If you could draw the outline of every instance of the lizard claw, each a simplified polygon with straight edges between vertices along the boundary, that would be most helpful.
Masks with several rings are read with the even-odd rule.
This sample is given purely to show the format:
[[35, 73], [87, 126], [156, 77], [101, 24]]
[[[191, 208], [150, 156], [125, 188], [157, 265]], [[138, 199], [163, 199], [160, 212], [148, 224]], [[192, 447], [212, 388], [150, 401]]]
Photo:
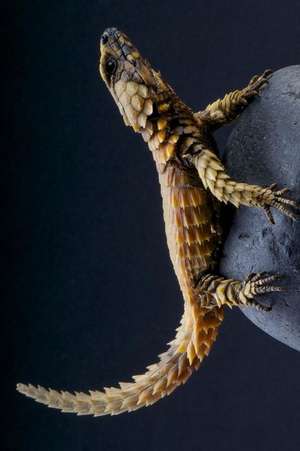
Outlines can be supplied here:
[[249, 98], [260, 95], [260, 91], [268, 82], [272, 74], [272, 72], [270, 69], [266, 69], [261, 75], [256, 75], [252, 77], [246, 89], [246, 97]]
[[273, 215], [269, 206], [264, 206], [263, 208], [268, 220], [271, 224], [275, 224], [275, 221]]
[[244, 93], [244, 97], [249, 101], [251, 99], [255, 97], [259, 97], [261, 89], [268, 83], [270, 77], [271, 77], [272, 72], [270, 69], [266, 69], [261, 75], [254, 75], [251, 79], [248, 85], [245, 89]]
[[262, 194], [259, 197], [259, 202], [264, 210], [270, 222], [274, 224], [274, 219], [270, 209], [270, 207], [276, 208], [284, 214], [294, 220], [298, 218], [300, 208], [300, 204], [293, 200], [284, 196], [289, 192], [289, 188], [284, 188], [280, 190], [277, 190], [277, 184], [273, 183], [268, 187], [264, 189]]
[[254, 306], [257, 310], [266, 311], [271, 311], [272, 307], [270, 306], [266, 306], [258, 302], [255, 298], [256, 296], [268, 293], [275, 292], [281, 292], [286, 291], [283, 287], [279, 286], [272, 285], [272, 281], [273, 282], [283, 277], [278, 274], [272, 274], [265, 272], [261, 273], [251, 273], [243, 284], [242, 289], [242, 296], [241, 300], [244, 305], [249, 306]]

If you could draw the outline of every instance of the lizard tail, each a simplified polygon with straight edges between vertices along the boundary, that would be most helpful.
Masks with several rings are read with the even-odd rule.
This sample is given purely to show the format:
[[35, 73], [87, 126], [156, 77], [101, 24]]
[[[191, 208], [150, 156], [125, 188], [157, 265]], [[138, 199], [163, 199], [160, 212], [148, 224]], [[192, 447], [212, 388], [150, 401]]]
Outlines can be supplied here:
[[159, 362], [147, 367], [147, 371], [141, 375], [133, 376], [134, 382], [125, 383], [119, 382], [119, 388], [106, 388], [102, 391], [89, 391], [89, 393], [58, 391], [51, 389], [46, 389], [40, 386], [17, 384], [17, 391], [49, 407], [58, 409], [64, 412], [70, 412], [79, 415], [92, 415], [96, 416], [113, 415], [136, 410], [144, 406], [148, 406], [173, 392], [179, 385], [184, 384], [191, 375], [199, 366], [204, 357], [208, 354], [211, 347], [217, 336], [217, 329], [223, 318], [223, 310], [215, 309], [206, 314], [198, 308], [189, 309], [184, 313], [175, 338], [169, 345], [169, 349], [159, 356]]

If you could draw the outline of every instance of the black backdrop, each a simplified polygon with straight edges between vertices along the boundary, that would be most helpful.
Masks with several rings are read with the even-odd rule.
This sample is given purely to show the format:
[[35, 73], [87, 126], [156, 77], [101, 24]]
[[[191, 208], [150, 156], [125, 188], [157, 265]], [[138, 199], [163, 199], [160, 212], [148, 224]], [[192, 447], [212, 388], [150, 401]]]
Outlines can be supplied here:
[[[300, 62], [300, 1], [125, 1], [65, 1], [15, 2], [13, 14], [4, 11], [2, 18], [10, 17], [4, 25], [6, 31], [13, 25], [11, 45], [7, 48], [13, 67], [5, 118], [13, 128], [7, 136], [10, 155], [9, 175], [14, 184], [13, 217], [10, 227], [14, 266], [10, 275], [9, 296], [4, 303], [2, 320], [10, 338], [14, 332], [14, 361], [8, 372], [8, 388], [3, 394], [6, 400], [2, 412], [14, 403], [15, 417], [7, 424], [3, 449], [20, 451], [165, 450], [215, 451], [250, 450], [294, 451], [300, 449], [299, 425], [300, 366], [299, 355], [256, 329], [239, 311], [229, 311], [214, 349], [197, 374], [182, 388], [153, 407], [117, 417], [90, 418], [58, 413], [14, 393], [14, 384], [19, 381], [72, 390], [96, 389], [127, 379], [153, 361], [173, 336], [182, 311], [182, 301], [166, 248], [158, 184], [150, 153], [140, 138], [124, 127], [116, 107], [98, 75], [98, 44], [100, 35], [107, 26], [116, 26], [128, 34], [144, 54], [164, 75], [188, 104], [197, 109], [231, 89], [244, 85], [252, 75], [270, 67], [274, 69]], [[10, 346], [5, 346], [4, 364], [11, 360]], [[12, 316], [5, 311], [13, 300], [15, 304]], [[220, 144], [224, 144], [228, 130], [219, 135]]]

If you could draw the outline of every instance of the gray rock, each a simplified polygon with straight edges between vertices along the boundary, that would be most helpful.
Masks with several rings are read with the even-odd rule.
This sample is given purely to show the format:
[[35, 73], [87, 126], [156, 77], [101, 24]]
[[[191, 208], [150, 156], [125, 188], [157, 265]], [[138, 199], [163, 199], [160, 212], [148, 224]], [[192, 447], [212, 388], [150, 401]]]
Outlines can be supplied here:
[[[265, 186], [275, 182], [281, 187], [291, 188], [291, 195], [295, 200], [300, 200], [300, 65], [283, 68], [274, 73], [269, 84], [262, 93], [242, 114], [230, 136], [224, 157], [229, 174], [238, 180]], [[219, 271], [226, 276], [243, 279], [251, 272], [271, 271], [285, 275], [282, 283], [287, 286], [288, 291], [284, 293], [275, 293], [259, 298], [262, 302], [273, 305], [272, 311], [268, 313], [259, 312], [250, 308], [242, 308], [243, 313], [255, 324], [271, 336], [295, 349], [300, 351], [300, 221], [294, 222], [273, 209], [276, 225], [270, 225], [261, 209], [242, 207], [234, 214], [224, 249], [224, 254]]]

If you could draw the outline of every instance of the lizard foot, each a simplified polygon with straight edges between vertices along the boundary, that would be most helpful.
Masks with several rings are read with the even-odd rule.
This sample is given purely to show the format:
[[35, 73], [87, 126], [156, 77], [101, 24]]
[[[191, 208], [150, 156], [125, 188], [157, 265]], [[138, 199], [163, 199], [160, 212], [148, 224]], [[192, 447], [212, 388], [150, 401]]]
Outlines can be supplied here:
[[268, 81], [272, 74], [272, 72], [270, 69], [266, 69], [261, 75], [256, 75], [252, 77], [248, 85], [245, 89], [244, 97], [247, 99], [251, 98], [255, 96], [259, 95], [260, 90], [268, 83]]
[[272, 274], [264, 272], [262, 273], [253, 273], [248, 276], [246, 280], [242, 284], [241, 290], [237, 293], [240, 303], [246, 306], [250, 306], [254, 307], [258, 310], [267, 312], [271, 311], [272, 307], [264, 305], [258, 302], [255, 298], [256, 296], [268, 293], [275, 292], [282, 292], [286, 290], [282, 287], [272, 285], [272, 282], [281, 278], [281, 276], [277, 274]]
[[257, 201], [259, 206], [263, 208], [267, 217], [269, 221], [273, 224], [275, 223], [272, 213], [270, 209], [272, 207], [276, 208], [284, 214], [294, 220], [295, 220], [299, 217], [300, 204], [293, 200], [286, 197], [286, 194], [290, 191], [286, 188], [277, 191], [277, 186], [275, 183], [265, 188], [257, 197]]

